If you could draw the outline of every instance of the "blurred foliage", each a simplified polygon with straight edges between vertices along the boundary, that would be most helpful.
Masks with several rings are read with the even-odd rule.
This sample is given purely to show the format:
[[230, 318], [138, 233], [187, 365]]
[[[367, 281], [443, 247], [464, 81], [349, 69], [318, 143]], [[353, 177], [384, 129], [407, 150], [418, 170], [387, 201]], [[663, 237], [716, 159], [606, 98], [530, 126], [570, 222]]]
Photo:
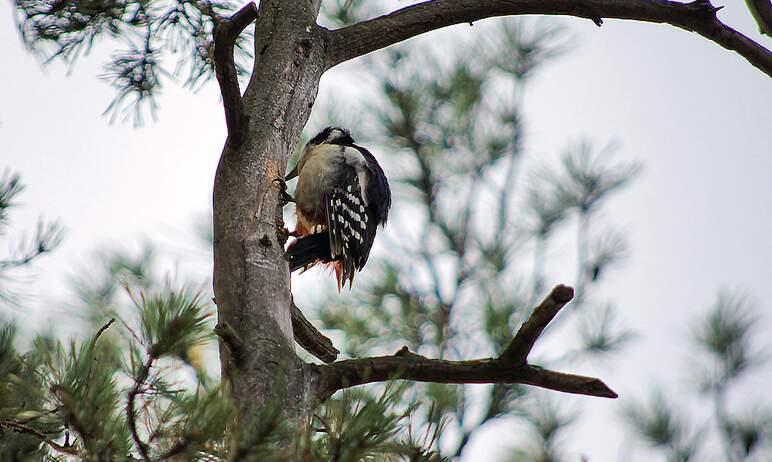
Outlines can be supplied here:
[[321, 12], [321, 19], [326, 20], [334, 28], [338, 28], [352, 25], [383, 13], [381, 9], [383, 2], [376, 2], [364, 0], [330, 0], [322, 3]]
[[[388, 227], [380, 240], [390, 251], [373, 260], [353, 295], [331, 300], [317, 310], [324, 326], [344, 333], [344, 353], [357, 357], [394, 352], [402, 346], [431, 357], [459, 359], [500, 354], [537, 302], [548, 292], [550, 247], [577, 233], [575, 252], [577, 299], [561, 317], [567, 324], [546, 330], [545, 341], [556, 334], [575, 343], [564, 356], [550, 362], [590, 359], [620, 350], [632, 335], [615, 321], [613, 303], [602, 300], [597, 289], [610, 268], [623, 261], [627, 248], [623, 235], [599, 220], [601, 208], [635, 176], [639, 166], [612, 160], [613, 145], [598, 150], [587, 141], [569, 142], [558, 163], [537, 163], [527, 170], [522, 101], [529, 81], [544, 66], [567, 51], [568, 35], [552, 22], [512, 20], [473, 44], [457, 44], [464, 54], [434, 54], [401, 47], [392, 48], [366, 63], [377, 79], [380, 96], [365, 112], [357, 139], [391, 155], [379, 158], [386, 166], [397, 202]], [[435, 424], [441, 415], [447, 430], [435, 443], [449, 457], [459, 456], [476, 431], [495, 418], [510, 417], [525, 425], [535, 437], [510, 451], [514, 460], [566, 460], [556, 443], [558, 435], [575, 420], [528, 387], [503, 385], [477, 386], [414, 384], [407, 395], [425, 398], [415, 412], [416, 423]]]
[[524, 420], [530, 426], [530, 434], [528, 440], [522, 447], [516, 447], [502, 460], [514, 462], [549, 462], [566, 460], [563, 449], [564, 445], [560, 438], [561, 433], [574, 422], [577, 416], [559, 408], [557, 404], [550, 399], [537, 397], [519, 407], [516, 414]]
[[[105, 112], [111, 115], [111, 119], [132, 120], [135, 125], [142, 124], [145, 112], [154, 113], [156, 107], [155, 98], [160, 92], [164, 79], [180, 80], [184, 85], [195, 90], [214, 77], [214, 53], [213, 31], [216, 23], [235, 12], [241, 3], [228, 0], [173, 0], [159, 1], [135, 0], [16, 0], [16, 21], [24, 43], [47, 63], [58, 59], [71, 67], [82, 55], [87, 54], [96, 42], [107, 40], [115, 49], [101, 76], [116, 89], [116, 96]], [[246, 75], [249, 70], [253, 47], [250, 28], [237, 39], [235, 54], [238, 75]], [[176, 59], [171, 68], [164, 68], [162, 63]]]
[[678, 462], [685, 462], [694, 459], [697, 450], [702, 441], [703, 436], [701, 432], [690, 433], [689, 426], [675, 404], [667, 400], [661, 391], [654, 391], [646, 404], [629, 404], [625, 407], [624, 416], [629, 424], [634, 428], [638, 436], [653, 447], [663, 452], [667, 461]]
[[8, 255], [0, 256], [0, 308], [3, 304], [16, 307], [24, 297], [23, 284], [28, 281], [32, 267], [39, 258], [53, 251], [62, 241], [64, 234], [63, 228], [58, 222], [39, 219], [35, 232], [30, 235], [23, 235], [13, 238], [8, 231], [12, 209], [17, 205], [18, 196], [24, 191], [24, 186], [19, 175], [6, 170], [0, 178], [0, 237], [10, 241], [10, 250]]
[[[132, 121], [134, 125], [142, 124], [147, 113], [154, 116], [157, 107], [156, 98], [167, 80], [178, 82], [193, 90], [197, 90], [214, 77], [214, 48], [213, 33], [215, 26], [238, 10], [245, 3], [228, 0], [15, 0], [15, 19], [24, 44], [45, 63], [60, 61], [71, 67], [98, 43], [106, 43], [114, 49], [101, 77], [115, 89], [116, 96], [104, 111], [112, 120]], [[323, 3], [321, 18], [333, 27], [347, 26], [381, 13], [379, 2], [359, 0], [330, 0]], [[237, 39], [234, 56], [238, 75], [244, 77], [250, 72], [253, 58], [253, 26], [249, 26]]]
[[197, 293], [168, 287], [130, 292], [135, 307], [125, 316], [116, 315], [87, 340], [66, 342], [50, 337], [38, 336], [27, 349], [21, 349], [19, 333], [14, 324], [4, 323], [0, 327], [0, 460], [137, 460], [142, 459], [153, 460], [252, 460], [257, 461], [324, 460], [346, 461], [377, 460], [441, 461], [431, 447], [439, 432], [440, 425], [430, 426], [426, 433], [414, 437], [411, 424], [412, 404], [402, 408], [405, 388], [387, 384], [378, 395], [352, 389], [331, 399], [316, 411], [312, 424], [299, 429], [285, 420], [279, 406], [269, 406], [260, 416], [244, 417], [241, 425], [236, 425], [237, 413], [225, 384], [212, 379], [206, 367], [199, 367], [189, 359], [193, 350], [212, 341], [210, 318], [214, 311]]
[[[698, 379], [691, 383], [696, 395], [682, 394], [677, 401], [665, 399], [663, 391], [655, 391], [649, 401], [629, 404], [624, 414], [631, 429], [637, 437], [664, 454], [668, 461], [679, 462], [704, 459], [707, 454], [722, 454], [721, 459], [730, 462], [771, 460], [772, 456], [772, 408], [765, 402], [758, 402], [744, 410], [731, 409], [730, 402], [739, 396], [730, 393], [740, 382], [759, 370], [764, 361], [755, 346], [761, 337], [757, 327], [757, 310], [746, 296], [724, 290], [718, 296], [714, 306], [692, 325], [695, 356], [705, 358], [690, 368]], [[698, 429], [693, 431], [688, 405], [696, 396], [698, 408], [712, 407], [712, 415], [701, 417]]]

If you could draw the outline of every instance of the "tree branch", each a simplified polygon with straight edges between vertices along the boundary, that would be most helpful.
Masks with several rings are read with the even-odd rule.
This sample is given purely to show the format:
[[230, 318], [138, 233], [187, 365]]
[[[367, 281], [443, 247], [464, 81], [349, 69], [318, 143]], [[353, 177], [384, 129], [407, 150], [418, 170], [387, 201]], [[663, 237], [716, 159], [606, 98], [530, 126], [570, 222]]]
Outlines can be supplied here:
[[709, 0], [697, 0], [687, 3], [662, 0], [433, 0], [405, 7], [392, 13], [337, 30], [332, 32], [328, 59], [329, 67], [430, 31], [457, 24], [468, 23], [490, 17], [531, 14], [564, 15], [591, 19], [598, 25], [602, 24], [602, 18], [622, 19], [667, 24], [696, 33], [728, 49], [736, 52], [768, 75], [772, 76], [772, 53], [763, 46], [721, 22], [715, 15], [720, 8], [712, 6]]
[[527, 358], [536, 341], [546, 327], [566, 304], [573, 299], [574, 291], [570, 286], [558, 285], [551, 292], [534, 310], [532, 314], [529, 318], [520, 328], [515, 337], [498, 359], [516, 364], [522, 364], [526, 363]]
[[308, 321], [293, 300], [291, 307], [291, 315], [294, 339], [303, 349], [325, 363], [330, 363], [336, 360], [337, 356], [340, 352], [334, 346], [331, 340], [325, 336]]
[[[320, 400], [324, 400], [338, 390], [363, 384], [396, 379], [441, 383], [521, 383], [569, 393], [611, 398], [616, 398], [617, 394], [597, 378], [562, 373], [530, 365], [525, 360], [534, 343], [548, 323], [573, 296], [573, 289], [560, 285], [553, 289], [549, 296], [536, 308], [531, 316], [518, 332], [511, 344], [499, 358], [489, 358], [464, 361], [451, 361], [432, 359], [410, 352], [404, 347], [394, 355], [342, 361], [327, 365], [316, 367], [319, 377], [316, 393]], [[520, 356], [524, 354], [523, 361], [512, 361]]]
[[516, 365], [497, 359], [490, 358], [466, 361], [452, 361], [431, 359], [403, 350], [394, 355], [342, 361], [327, 365], [317, 367], [320, 377], [317, 393], [322, 401], [338, 390], [368, 383], [399, 379], [439, 383], [521, 383], [569, 393], [611, 398], [619, 396], [599, 379], [590, 377], [562, 373], [524, 364]]
[[145, 363], [141, 365], [138, 374], [134, 379], [134, 385], [131, 389], [128, 394], [126, 411], [127, 423], [129, 427], [132, 438], [139, 450], [143, 460], [147, 462], [151, 461], [148, 451], [149, 447], [147, 443], [142, 440], [139, 434], [137, 426], [137, 415], [135, 405], [136, 398], [148, 377], [152, 365], [155, 358], [151, 355]]
[[772, 6], [768, 0], [746, 0], [747, 6], [758, 26], [761, 33], [772, 37]]
[[248, 126], [247, 121], [248, 117], [244, 109], [234, 61], [234, 48], [236, 40], [242, 31], [257, 18], [258, 12], [254, 3], [250, 2], [230, 17], [219, 20], [215, 20], [216, 26], [214, 33], [214, 58], [215, 72], [223, 100], [228, 136], [226, 143], [236, 147], [243, 142]]
[[12, 420], [4, 420], [0, 422], [0, 431], [7, 428], [19, 433], [23, 433], [32, 435], [39, 439], [50, 447], [58, 452], [74, 456], [80, 455], [75, 447], [68, 445], [60, 445], [54, 441], [42, 432], [34, 428]]

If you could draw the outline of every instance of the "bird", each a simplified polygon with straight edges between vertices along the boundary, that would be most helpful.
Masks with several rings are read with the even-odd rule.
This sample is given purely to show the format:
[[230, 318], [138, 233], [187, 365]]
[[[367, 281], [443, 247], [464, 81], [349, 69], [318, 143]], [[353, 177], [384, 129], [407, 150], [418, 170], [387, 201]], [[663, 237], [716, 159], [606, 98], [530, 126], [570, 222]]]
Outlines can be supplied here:
[[309, 268], [318, 264], [326, 265], [334, 270], [339, 291], [347, 283], [352, 287], [355, 273], [362, 270], [368, 259], [379, 226], [385, 226], [391, 206], [391, 191], [385, 173], [373, 154], [363, 147], [356, 144], [349, 130], [338, 127], [327, 127], [307, 142], [295, 167], [285, 177], [285, 182], [298, 177], [294, 200], [295, 204], [296, 224], [295, 231], [289, 234], [297, 238], [287, 248], [286, 254], [291, 271]]

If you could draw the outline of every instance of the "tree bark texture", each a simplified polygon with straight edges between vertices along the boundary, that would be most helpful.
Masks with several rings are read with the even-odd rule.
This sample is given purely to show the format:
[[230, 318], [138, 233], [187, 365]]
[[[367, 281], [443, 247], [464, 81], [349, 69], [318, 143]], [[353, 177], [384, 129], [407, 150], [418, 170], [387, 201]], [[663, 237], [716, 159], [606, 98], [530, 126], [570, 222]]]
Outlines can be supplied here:
[[255, 60], [251, 79], [242, 99], [246, 120], [245, 137], [237, 143], [229, 137], [217, 168], [214, 189], [214, 290], [218, 308], [218, 320], [232, 326], [242, 345], [237, 355], [221, 342], [222, 377], [229, 382], [232, 394], [238, 402], [257, 411], [277, 395], [291, 409], [298, 409], [298, 404], [308, 403], [307, 395], [312, 378], [305, 366], [294, 353], [293, 334], [290, 312], [291, 301], [289, 272], [282, 244], [277, 236], [277, 217], [281, 217], [276, 178], [283, 178], [289, 156], [309, 116], [324, 67], [324, 39], [316, 22], [320, 0], [263, 0], [257, 13], [255, 39]]
[[[617, 395], [598, 379], [545, 370], [528, 364], [526, 356], [544, 328], [573, 296], [572, 289], [558, 285], [533, 314], [500, 357], [456, 362], [432, 360], [402, 350], [392, 357], [358, 359], [319, 366], [303, 363], [294, 352], [292, 302], [289, 271], [284, 255], [278, 179], [283, 178], [290, 155], [311, 112], [322, 73], [334, 65], [422, 33], [450, 25], [494, 16], [516, 14], [558, 14], [589, 18], [600, 25], [604, 16], [662, 23], [695, 32], [739, 54], [766, 73], [772, 75], [772, 56], [766, 48], [721, 23], [708, 0], [683, 3], [659, 0], [435, 0], [412, 5], [388, 15], [331, 32], [315, 24], [322, 0], [261, 0], [259, 9], [250, 3], [230, 18], [219, 18], [215, 34], [215, 67], [223, 98], [228, 136], [216, 173], [214, 188], [214, 292], [218, 307], [222, 376], [230, 385], [232, 395], [244, 412], [257, 413], [271, 400], [279, 398], [287, 414], [303, 417], [318, 402], [341, 388], [392, 378], [458, 383], [524, 383], [567, 392], [609, 397]], [[250, 22], [255, 22], [255, 61], [248, 86], [241, 97], [233, 63], [233, 41]], [[338, 351], [325, 343], [320, 350], [331, 362]], [[303, 340], [310, 345], [320, 340], [309, 335]]]

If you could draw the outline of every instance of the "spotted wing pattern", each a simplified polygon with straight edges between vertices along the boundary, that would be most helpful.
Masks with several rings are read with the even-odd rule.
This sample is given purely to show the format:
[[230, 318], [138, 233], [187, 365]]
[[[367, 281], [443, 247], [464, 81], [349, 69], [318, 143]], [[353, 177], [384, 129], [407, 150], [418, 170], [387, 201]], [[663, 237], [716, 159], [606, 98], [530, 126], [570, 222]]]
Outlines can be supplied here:
[[362, 196], [358, 178], [352, 168], [341, 179], [338, 184], [326, 197], [326, 208], [330, 245], [330, 254], [333, 260], [338, 260], [340, 264], [339, 284], [345, 285], [346, 281], [353, 282], [355, 271], [362, 269], [366, 263], [375, 237], [377, 222], [366, 205]]

